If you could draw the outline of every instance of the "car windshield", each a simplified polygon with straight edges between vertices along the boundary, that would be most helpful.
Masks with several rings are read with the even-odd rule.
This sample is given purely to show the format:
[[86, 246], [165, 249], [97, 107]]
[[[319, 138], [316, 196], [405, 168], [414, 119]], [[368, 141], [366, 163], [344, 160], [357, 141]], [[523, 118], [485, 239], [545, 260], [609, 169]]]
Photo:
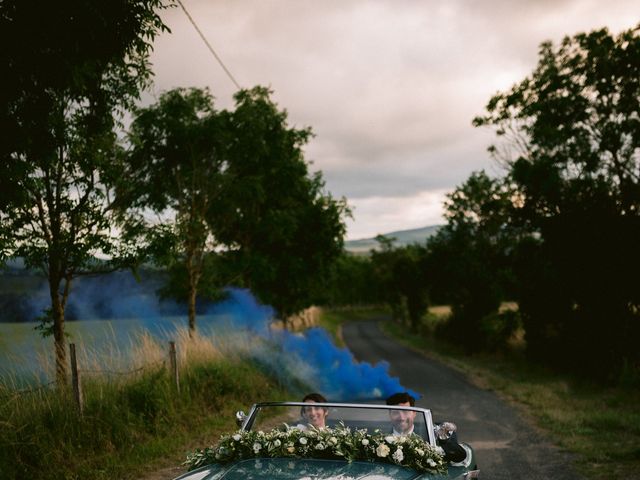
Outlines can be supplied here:
[[255, 405], [243, 426], [244, 430], [259, 430], [266, 431], [275, 428], [296, 428], [305, 430], [315, 428], [333, 428], [341, 424], [352, 429], [366, 429], [369, 434], [377, 430], [383, 433], [394, 434], [417, 434], [433, 446], [435, 442], [431, 415], [429, 410], [418, 408], [399, 406], [373, 405], [361, 405], [330, 403], [310, 403], [288, 402], [286, 403], [267, 403]]

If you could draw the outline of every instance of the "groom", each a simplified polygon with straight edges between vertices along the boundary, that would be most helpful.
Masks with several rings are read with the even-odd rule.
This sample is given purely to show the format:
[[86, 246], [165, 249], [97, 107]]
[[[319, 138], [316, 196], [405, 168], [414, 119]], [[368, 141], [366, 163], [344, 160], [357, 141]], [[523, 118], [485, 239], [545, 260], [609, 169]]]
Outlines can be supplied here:
[[[462, 462], [466, 457], [466, 451], [458, 444], [456, 432], [451, 430], [447, 435], [436, 434], [436, 442], [445, 452], [445, 460], [449, 462]], [[393, 410], [389, 413], [393, 429], [393, 435], [409, 435], [414, 433], [414, 419], [417, 412], [408, 410]], [[386, 405], [411, 406], [415, 406], [415, 398], [406, 392], [401, 392], [392, 395], [386, 399]], [[446, 425], [441, 423], [441, 427]]]

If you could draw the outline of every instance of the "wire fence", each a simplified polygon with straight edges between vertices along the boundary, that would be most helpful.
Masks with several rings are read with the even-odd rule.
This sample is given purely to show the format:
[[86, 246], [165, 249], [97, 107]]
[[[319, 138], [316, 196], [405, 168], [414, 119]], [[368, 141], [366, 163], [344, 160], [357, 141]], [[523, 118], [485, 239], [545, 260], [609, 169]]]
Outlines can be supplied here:
[[[126, 370], [79, 368], [79, 366], [74, 342], [69, 344], [71, 369], [71, 383], [73, 390], [76, 405], [81, 413], [84, 407], [83, 403], [82, 384], [81, 379], [84, 374], [94, 375], [124, 377], [131, 376], [160, 366], [165, 367], [169, 364], [172, 378], [179, 393], [180, 390], [179, 377], [176, 346], [174, 341], [169, 341], [168, 358], [160, 359], [146, 364], [140, 367]], [[57, 386], [56, 380], [40, 384], [29, 388], [13, 389], [4, 391], [0, 390], [0, 400], [5, 401], [10, 401], [24, 396], [36, 394], [45, 391], [53, 391], [52, 387]]]

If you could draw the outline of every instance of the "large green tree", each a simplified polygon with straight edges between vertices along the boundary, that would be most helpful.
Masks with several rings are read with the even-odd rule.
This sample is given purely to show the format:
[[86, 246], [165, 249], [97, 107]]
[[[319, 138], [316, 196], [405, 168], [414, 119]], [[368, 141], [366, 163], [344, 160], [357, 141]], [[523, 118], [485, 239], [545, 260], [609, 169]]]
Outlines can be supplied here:
[[506, 179], [489, 177], [484, 171], [474, 173], [461, 185], [448, 195], [444, 205], [447, 222], [427, 243], [428, 248], [426, 267], [430, 274], [430, 288], [434, 297], [452, 305], [452, 316], [444, 331], [450, 337], [469, 351], [486, 347], [488, 342], [483, 327], [483, 319], [489, 315], [495, 313], [509, 292], [512, 281], [511, 255], [519, 233], [511, 215], [519, 198], [513, 187]]
[[521, 246], [518, 264], [521, 308], [526, 327], [528, 349], [536, 358], [549, 359], [574, 369], [609, 376], [638, 361], [638, 350], [634, 341], [640, 332], [640, 287], [632, 280], [640, 269], [640, 167], [640, 27], [613, 35], [606, 29], [566, 37], [558, 46], [548, 42], [541, 44], [538, 64], [532, 74], [506, 92], [497, 94], [487, 105], [487, 115], [475, 119], [475, 125], [492, 125], [503, 141], [490, 149], [505, 163], [522, 199], [519, 215], [522, 224], [527, 225], [531, 235]]
[[73, 280], [76, 276], [102, 269], [103, 265], [94, 255], [119, 256], [127, 254], [118, 250], [124, 239], [112, 230], [126, 219], [115, 208], [111, 181], [115, 179], [119, 155], [116, 136], [117, 114], [130, 107], [150, 78], [148, 57], [153, 37], [165, 28], [157, 12], [163, 5], [162, 0], [124, 0], [104, 2], [77, 0], [62, 2], [42, 2], [30, 0], [5, 0], [0, 5], [0, 62], [3, 66], [3, 87], [0, 91], [0, 128], [3, 132], [0, 151], [3, 173], [0, 177], [0, 250], [3, 257], [22, 256], [28, 266], [43, 270], [48, 280], [52, 306], [44, 329], [54, 335], [57, 381], [64, 382], [66, 375], [64, 313]]
[[225, 191], [221, 201], [211, 211], [210, 221], [218, 239], [229, 247], [223, 255], [236, 275], [238, 284], [248, 287], [264, 302], [272, 305], [281, 316], [285, 317], [310, 305], [318, 296], [329, 277], [332, 265], [341, 254], [345, 230], [344, 217], [349, 213], [345, 200], [335, 200], [325, 189], [321, 173], [311, 174], [304, 158], [303, 147], [312, 135], [310, 129], [300, 129], [289, 126], [286, 111], [280, 109], [271, 98], [271, 92], [262, 86], [248, 90], [242, 90], [235, 95], [236, 105], [230, 116], [230, 138], [227, 167], [225, 171]]
[[214, 250], [216, 238], [207, 221], [209, 213], [214, 210], [220, 215], [227, 215], [217, 207], [221, 201], [222, 177], [228, 165], [226, 154], [230, 142], [234, 140], [228, 133], [228, 113], [215, 111], [212, 97], [208, 90], [194, 89], [175, 89], [162, 94], [157, 102], [148, 107], [136, 109], [129, 133], [130, 149], [128, 153], [122, 188], [138, 207], [156, 212], [162, 220], [152, 225], [149, 232], [155, 240], [155, 258], [171, 267], [174, 279], [178, 278], [186, 284], [189, 332], [192, 336], [196, 328], [196, 303], [200, 284], [204, 271], [206, 254]]

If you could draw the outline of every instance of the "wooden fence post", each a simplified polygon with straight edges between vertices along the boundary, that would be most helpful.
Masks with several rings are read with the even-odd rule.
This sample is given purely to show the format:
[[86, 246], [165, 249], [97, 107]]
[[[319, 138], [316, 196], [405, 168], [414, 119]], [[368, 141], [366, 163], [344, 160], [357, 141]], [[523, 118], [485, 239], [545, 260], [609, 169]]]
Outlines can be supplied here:
[[76, 352], [75, 343], [69, 343], [70, 351], [70, 355], [72, 378], [72, 384], [74, 397], [76, 405], [81, 417], [83, 414], [83, 396], [82, 392], [80, 374], [78, 369]]
[[173, 376], [176, 386], [178, 393], [180, 393], [179, 375], [177, 359], [176, 347], [174, 341], [170, 341], [169, 344], [170, 362], [171, 368], [171, 372]]

